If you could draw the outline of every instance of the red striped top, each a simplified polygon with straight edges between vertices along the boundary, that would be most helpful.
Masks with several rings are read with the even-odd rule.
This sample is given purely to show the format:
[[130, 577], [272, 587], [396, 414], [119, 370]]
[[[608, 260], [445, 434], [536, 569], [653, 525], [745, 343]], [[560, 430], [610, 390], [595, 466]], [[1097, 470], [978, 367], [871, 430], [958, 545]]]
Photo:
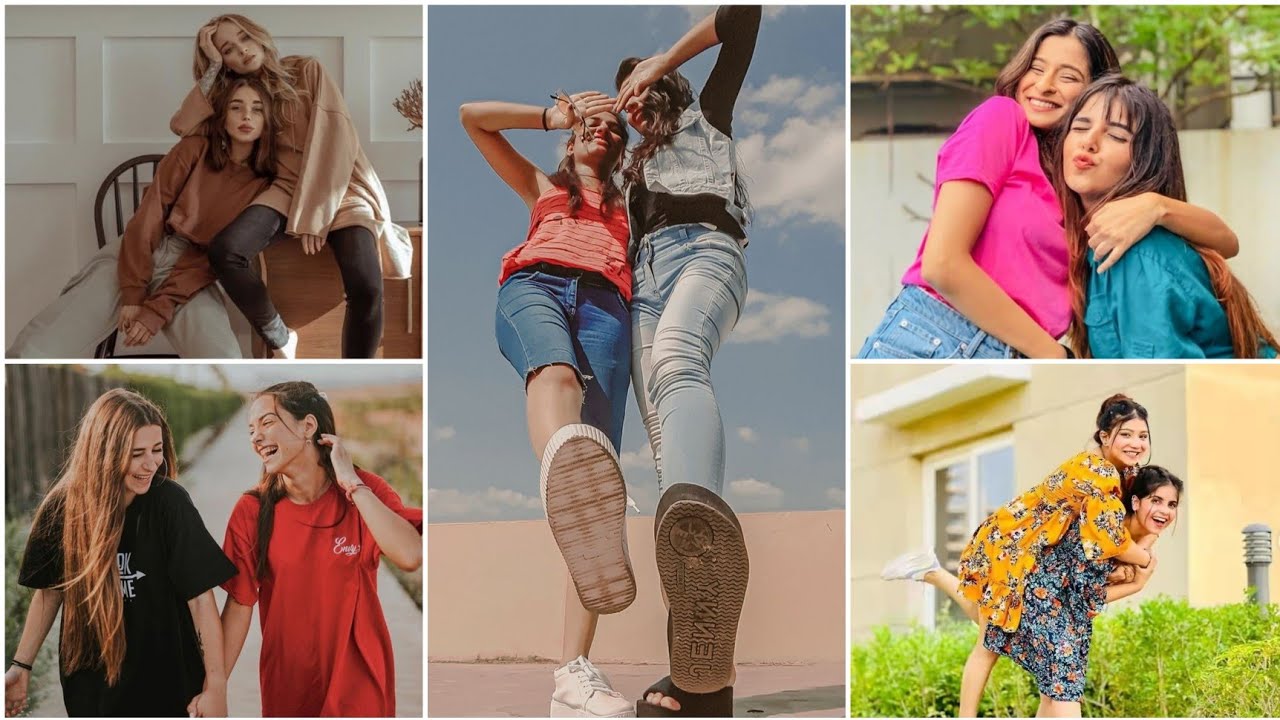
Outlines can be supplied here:
[[525, 241], [503, 256], [499, 285], [520, 269], [542, 262], [599, 273], [617, 287], [625, 300], [631, 301], [632, 277], [627, 255], [629, 228], [626, 212], [619, 207], [606, 217], [600, 210], [601, 194], [583, 187], [583, 202], [576, 216], [570, 217], [568, 191], [559, 187], [551, 187], [540, 196], [532, 209], [529, 230]]

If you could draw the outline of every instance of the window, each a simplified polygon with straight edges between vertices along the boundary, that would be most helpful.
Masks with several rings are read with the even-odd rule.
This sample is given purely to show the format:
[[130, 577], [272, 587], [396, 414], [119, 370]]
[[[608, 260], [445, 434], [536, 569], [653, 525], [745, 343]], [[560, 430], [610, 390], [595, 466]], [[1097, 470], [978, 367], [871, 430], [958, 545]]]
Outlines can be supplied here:
[[[954, 573], [962, 552], [977, 527], [991, 512], [1013, 499], [1016, 493], [1012, 437], [1007, 435], [928, 457], [924, 461], [925, 545], [934, 549], [942, 566]], [[926, 593], [924, 625], [932, 628], [939, 614], [946, 613], [960, 620], [967, 620], [960, 608], [942, 593], [929, 586]]]

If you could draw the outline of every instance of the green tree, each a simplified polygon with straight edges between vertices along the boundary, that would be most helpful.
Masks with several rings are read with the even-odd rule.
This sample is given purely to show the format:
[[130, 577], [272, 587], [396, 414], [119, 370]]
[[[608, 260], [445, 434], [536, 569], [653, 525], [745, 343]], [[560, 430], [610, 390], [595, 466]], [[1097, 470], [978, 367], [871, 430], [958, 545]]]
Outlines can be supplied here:
[[1188, 115], [1210, 104], [1238, 95], [1273, 89], [1280, 76], [1280, 7], [1274, 6], [1012, 6], [855, 6], [851, 8], [850, 46], [851, 74], [855, 80], [889, 82], [926, 79], [989, 93], [1000, 68], [1011, 58], [1032, 30], [1054, 17], [1071, 17], [1097, 26], [1115, 47], [1125, 74], [1152, 87], [1170, 107], [1180, 127], [1186, 127]]

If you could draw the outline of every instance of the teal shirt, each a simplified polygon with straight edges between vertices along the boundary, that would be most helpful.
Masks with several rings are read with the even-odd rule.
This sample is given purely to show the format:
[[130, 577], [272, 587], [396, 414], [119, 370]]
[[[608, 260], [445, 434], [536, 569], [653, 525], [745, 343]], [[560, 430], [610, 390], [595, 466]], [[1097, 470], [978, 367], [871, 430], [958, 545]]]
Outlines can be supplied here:
[[[1097, 272], [1098, 262], [1090, 249], [1089, 254], [1090, 275], [1087, 292], [1085, 319], [1091, 353], [1096, 358], [1233, 358], [1233, 349], [1225, 311], [1213, 292], [1208, 270], [1199, 254], [1179, 236], [1157, 227], [1127, 251], [1117, 263], [1100, 276]], [[1275, 349], [1263, 347], [1262, 357], [1276, 358]]]

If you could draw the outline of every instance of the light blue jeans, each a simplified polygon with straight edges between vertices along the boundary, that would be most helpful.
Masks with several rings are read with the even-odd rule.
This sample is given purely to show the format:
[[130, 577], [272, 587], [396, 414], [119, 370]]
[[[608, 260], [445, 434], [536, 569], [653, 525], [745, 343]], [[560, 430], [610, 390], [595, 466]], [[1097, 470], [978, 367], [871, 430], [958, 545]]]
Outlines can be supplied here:
[[919, 287], [910, 285], [904, 287], [888, 308], [880, 324], [866, 339], [857, 357], [861, 359], [990, 359], [1020, 357], [1017, 351], [984, 331], [957, 311]]
[[632, 380], [636, 400], [647, 433], [658, 474], [659, 494], [665, 483], [693, 483], [723, 495], [725, 453], [723, 424], [709, 374], [713, 357], [738, 320], [744, 306], [748, 290], [744, 251], [735, 238], [695, 223], [666, 227], [642, 238], [633, 264], [632, 333]]

